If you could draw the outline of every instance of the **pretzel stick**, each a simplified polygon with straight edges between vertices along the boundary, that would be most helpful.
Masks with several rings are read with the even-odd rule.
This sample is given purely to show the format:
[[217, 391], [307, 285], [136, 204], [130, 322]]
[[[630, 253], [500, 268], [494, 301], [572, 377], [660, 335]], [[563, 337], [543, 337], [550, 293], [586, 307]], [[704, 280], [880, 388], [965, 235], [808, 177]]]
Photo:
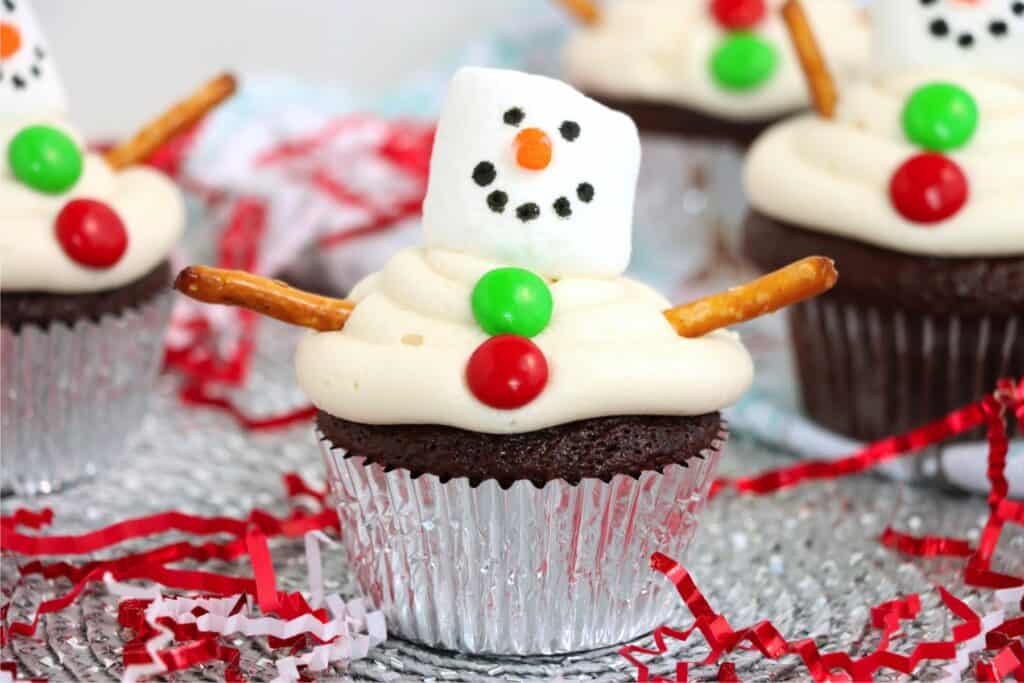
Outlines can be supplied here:
[[838, 99], [837, 87], [800, 0], [788, 0], [781, 11], [790, 34], [792, 42], [799, 58], [812, 99], [814, 107], [820, 116], [831, 119], [834, 115]]
[[581, 23], [585, 25], [593, 25], [598, 23], [601, 18], [601, 11], [592, 0], [557, 0], [559, 4], [577, 19]]
[[180, 272], [174, 284], [175, 289], [192, 298], [206, 303], [231, 305], [245, 308], [290, 324], [324, 332], [341, 330], [355, 307], [355, 302], [321, 296], [295, 289], [281, 282], [242, 271], [222, 269], [203, 266], [190, 266]]
[[117, 146], [106, 154], [106, 161], [113, 169], [118, 170], [145, 160], [162, 145], [188, 129], [235, 92], [237, 85], [235, 77], [230, 74], [222, 74], [207, 83], [191, 96], [175, 105], [161, 116], [145, 127], [131, 139]]
[[832, 260], [821, 256], [812, 256], [804, 259], [752, 282], [700, 300], [665, 311], [664, 315], [681, 336], [691, 338], [700, 337], [718, 329], [748, 321], [826, 292], [836, 284], [839, 277]]

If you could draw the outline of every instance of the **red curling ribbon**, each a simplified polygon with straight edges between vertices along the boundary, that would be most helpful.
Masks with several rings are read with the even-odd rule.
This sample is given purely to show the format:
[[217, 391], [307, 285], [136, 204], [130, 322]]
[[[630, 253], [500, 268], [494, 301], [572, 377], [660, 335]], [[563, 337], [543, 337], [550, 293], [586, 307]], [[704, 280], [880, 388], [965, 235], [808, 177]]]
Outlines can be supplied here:
[[[277, 518], [263, 510], [253, 510], [246, 520], [223, 517], [204, 517], [175, 512], [160, 513], [113, 524], [98, 530], [78, 535], [41, 537], [23, 534], [16, 529], [21, 523], [30, 528], [37, 528], [52, 521], [52, 513], [47, 510], [37, 513], [19, 509], [3, 522], [4, 549], [30, 556], [86, 554], [111, 547], [125, 541], [178, 531], [201, 536], [227, 534], [234, 537], [231, 541], [198, 545], [180, 542], [109, 560], [89, 562], [79, 566], [61, 562], [45, 565], [37, 561], [19, 568], [22, 575], [37, 574], [49, 579], [67, 578], [75, 584], [61, 596], [41, 602], [32, 621], [7, 624], [8, 603], [0, 607], [0, 644], [6, 643], [10, 636], [33, 636], [43, 615], [61, 611], [74, 602], [89, 583], [101, 581], [108, 571], [118, 580], [148, 579], [168, 588], [220, 595], [246, 594], [258, 595], [257, 583], [253, 579], [203, 571], [167, 568], [166, 564], [188, 560], [204, 562], [213, 559], [234, 560], [248, 553], [247, 536], [255, 528], [263, 537], [265, 546], [267, 536], [299, 537], [310, 531], [339, 528], [336, 511], [323, 507], [313, 514], [297, 510], [285, 518]], [[318, 493], [297, 475], [291, 474], [284, 477], [288, 498]], [[313, 612], [300, 596], [286, 596], [289, 612], [297, 616]], [[271, 585], [275, 581], [271, 564]]]
[[187, 405], [208, 407], [218, 409], [233, 418], [239, 426], [248, 431], [261, 431], [281, 429], [301, 423], [308, 422], [316, 415], [316, 409], [311, 406], [304, 406], [288, 412], [263, 418], [256, 418], [246, 415], [230, 400], [217, 395], [211, 391], [209, 385], [200, 383], [184, 387], [179, 394], [181, 401]]
[[793, 466], [773, 470], [754, 476], [734, 479], [720, 478], [712, 487], [710, 495], [714, 496], [729, 488], [748, 494], [763, 495], [811, 481], [835, 479], [863, 472], [889, 461], [899, 458], [977, 427], [984, 423], [986, 418], [981, 401], [954, 412], [939, 420], [905, 434], [884, 439], [868, 446], [854, 454], [835, 461], [805, 461]]
[[257, 602], [261, 610], [265, 613], [275, 613], [279, 605], [279, 601], [276, 586], [276, 579], [272, 559], [266, 537], [256, 526], [249, 528], [246, 538], [246, 543], [255, 578]]
[[5, 662], [0, 662], [0, 672], [6, 672], [14, 683], [45, 683], [49, 680], [42, 677], [23, 679], [18, 677], [17, 663], [13, 661], [9, 661]]
[[961, 539], [933, 536], [916, 537], [899, 532], [891, 528], [887, 528], [880, 538], [880, 544], [906, 554], [922, 557], [970, 557], [974, 551], [967, 540]]
[[[790, 654], [799, 656], [815, 681], [835, 680], [839, 671], [855, 681], [871, 680], [874, 673], [882, 669], [889, 669], [909, 675], [924, 661], [956, 661], [958, 645], [977, 637], [983, 630], [981, 618], [965, 603], [955, 597], [942, 587], [938, 588], [942, 602], [948, 610], [963, 622], [954, 627], [952, 640], [919, 643], [908, 656], [888, 650], [893, 636], [899, 631], [901, 621], [913, 619], [920, 613], [921, 605], [919, 597], [915, 595], [881, 604], [872, 610], [872, 625], [881, 631], [880, 641], [874, 652], [856, 660], [844, 652], [821, 653], [812, 638], [788, 642], [770, 622], [764, 621], [746, 629], [734, 631], [725, 618], [712, 610], [685, 568], [664, 555], [656, 554], [652, 559], [652, 566], [671, 580], [680, 596], [695, 618], [693, 625], [683, 632], [663, 627], [654, 631], [655, 650], [632, 645], [621, 648], [620, 654], [637, 667], [638, 681], [668, 681], [660, 677], [652, 677], [649, 669], [636, 655], [662, 655], [668, 651], [667, 639], [686, 641], [695, 631], [701, 631], [712, 652], [701, 662], [678, 663], [676, 669], [676, 681], [685, 681], [690, 666], [714, 664], [725, 654], [744, 649], [755, 649], [769, 659], [777, 659]], [[735, 669], [723, 664], [719, 670], [719, 678], [724, 679], [735, 674]]]

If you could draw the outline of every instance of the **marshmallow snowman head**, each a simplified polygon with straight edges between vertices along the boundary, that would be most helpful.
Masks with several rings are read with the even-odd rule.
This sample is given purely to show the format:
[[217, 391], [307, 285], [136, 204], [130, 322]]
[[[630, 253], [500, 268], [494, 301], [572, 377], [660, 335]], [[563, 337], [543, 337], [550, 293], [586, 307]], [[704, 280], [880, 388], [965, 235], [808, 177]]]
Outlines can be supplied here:
[[547, 277], [581, 276], [614, 277], [624, 272], [630, 259], [633, 205], [640, 160], [639, 136], [633, 120], [590, 99], [558, 80], [512, 71], [465, 67], [453, 78], [438, 124], [423, 215], [427, 246], [459, 251], [532, 270]]
[[875, 53], [879, 70], [884, 72], [911, 67], [950, 66], [978, 67], [1005, 73], [1024, 74], [1024, 0], [875, 0], [872, 5], [875, 31]]
[[64, 92], [44, 37], [31, 8], [29, 0], [0, 0], [0, 116], [63, 112], [65, 108]]

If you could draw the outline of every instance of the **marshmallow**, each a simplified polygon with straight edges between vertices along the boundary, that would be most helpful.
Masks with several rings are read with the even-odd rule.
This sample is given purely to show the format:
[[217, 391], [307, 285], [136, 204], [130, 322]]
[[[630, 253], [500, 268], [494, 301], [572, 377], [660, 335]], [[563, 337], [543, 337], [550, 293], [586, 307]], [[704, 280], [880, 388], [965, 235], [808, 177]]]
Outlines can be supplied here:
[[66, 111], [64, 90], [44, 37], [28, 0], [7, 0], [0, 4], [0, 117], [13, 115], [60, 114]]
[[875, 26], [875, 49], [876, 67], [882, 74], [910, 67], [980, 67], [1005, 73], [1024, 74], [1024, 8], [1018, 0], [936, 0], [926, 3], [907, 0], [881, 0], [871, 4]]
[[423, 215], [426, 246], [462, 252], [529, 269], [548, 277], [583, 276], [614, 277], [626, 270], [630, 257], [633, 206], [640, 159], [639, 135], [633, 120], [586, 97], [560, 81], [519, 72], [465, 67], [453, 78], [438, 124]]

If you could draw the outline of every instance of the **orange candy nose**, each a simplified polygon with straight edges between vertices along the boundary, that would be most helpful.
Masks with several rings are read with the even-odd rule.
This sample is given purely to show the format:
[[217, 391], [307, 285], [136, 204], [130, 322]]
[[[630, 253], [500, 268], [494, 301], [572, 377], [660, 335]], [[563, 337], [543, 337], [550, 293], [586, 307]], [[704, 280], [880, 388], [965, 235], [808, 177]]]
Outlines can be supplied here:
[[520, 132], [515, 139], [517, 163], [523, 168], [537, 171], [545, 169], [550, 163], [552, 158], [552, 144], [550, 139], [544, 131], [538, 128], [527, 128]]
[[19, 49], [21, 45], [21, 35], [18, 29], [10, 23], [0, 22], [0, 58], [8, 58], [14, 55]]

